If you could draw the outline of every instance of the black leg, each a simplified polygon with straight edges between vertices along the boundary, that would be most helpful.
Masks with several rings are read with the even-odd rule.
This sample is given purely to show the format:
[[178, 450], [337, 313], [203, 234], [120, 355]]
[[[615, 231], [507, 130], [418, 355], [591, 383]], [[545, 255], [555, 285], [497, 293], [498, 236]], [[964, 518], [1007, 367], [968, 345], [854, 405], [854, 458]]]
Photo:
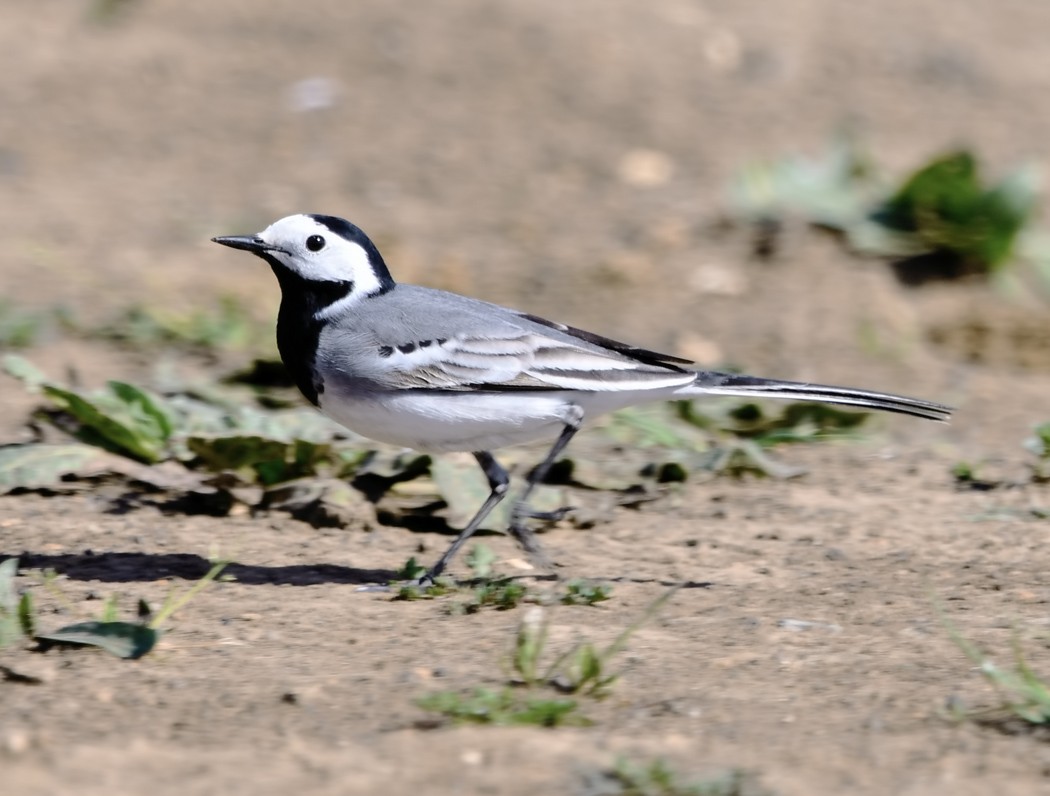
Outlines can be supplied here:
[[[525, 520], [533, 518], [553, 521], [562, 518], [570, 509], [566, 508], [553, 512], [534, 512], [527, 506], [527, 501], [536, 486], [543, 481], [550, 468], [579, 429], [583, 418], [582, 408], [571, 404], [567, 409], [564, 428], [545, 458], [529, 475], [524, 492], [516, 502], [512, 513], [509, 531], [527, 553], [545, 568], [550, 566], [533, 532], [525, 525]], [[488, 451], [479, 451], [473, 453], [488, 480], [491, 492], [479, 510], [434, 566], [420, 579], [421, 583], [432, 582], [442, 573], [465, 542], [471, 538], [494, 508], [502, 501], [508, 491], [509, 475]]]
[[505, 497], [509, 484], [509, 475], [491, 454], [483, 450], [473, 454], [484, 472], [491, 490], [490, 494], [476, 514], [435, 565], [421, 579], [422, 583], [434, 581], [444, 570], [465, 542], [469, 540], [489, 514]]
[[571, 509], [565, 508], [552, 512], [534, 512], [528, 505], [528, 499], [536, 486], [544, 480], [550, 468], [578, 430], [582, 421], [582, 411], [573, 424], [566, 425], [543, 461], [529, 475], [524, 492], [516, 502], [511, 517], [509, 531], [522, 547], [535, 561], [545, 568], [550, 568], [550, 563], [543, 552], [534, 533], [528, 527], [525, 521], [529, 519], [539, 519], [555, 521], [565, 516]]

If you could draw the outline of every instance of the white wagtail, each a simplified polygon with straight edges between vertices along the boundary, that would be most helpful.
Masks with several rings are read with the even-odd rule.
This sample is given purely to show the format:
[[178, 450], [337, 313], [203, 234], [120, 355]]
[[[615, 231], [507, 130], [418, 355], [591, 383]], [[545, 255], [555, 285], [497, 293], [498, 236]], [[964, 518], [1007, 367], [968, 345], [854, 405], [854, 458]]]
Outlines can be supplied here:
[[492, 489], [484, 504], [424, 579], [435, 579], [506, 494], [510, 477], [489, 451], [508, 445], [557, 436], [546, 457], [532, 472], [511, 516], [510, 533], [528, 552], [539, 557], [539, 546], [525, 522], [529, 518], [553, 519], [564, 514], [531, 512], [527, 499], [588, 416], [650, 401], [720, 395], [817, 401], [895, 412], [940, 421], [948, 420], [951, 409], [940, 404], [886, 393], [691, 369], [689, 360], [643, 349], [505, 307], [435, 289], [395, 283], [378, 249], [359, 228], [343, 219], [324, 215], [293, 215], [276, 221], [258, 235], [215, 237], [214, 242], [258, 255], [272, 267], [282, 290], [276, 337], [283, 361], [305, 397], [334, 420], [367, 438], [428, 452], [472, 451]]

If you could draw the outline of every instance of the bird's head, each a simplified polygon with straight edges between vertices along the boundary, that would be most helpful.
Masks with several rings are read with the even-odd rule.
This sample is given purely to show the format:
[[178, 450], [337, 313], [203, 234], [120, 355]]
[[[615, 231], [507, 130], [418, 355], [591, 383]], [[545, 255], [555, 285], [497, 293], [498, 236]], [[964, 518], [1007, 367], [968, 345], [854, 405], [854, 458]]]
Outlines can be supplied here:
[[282, 277], [291, 277], [308, 289], [311, 284], [324, 288], [337, 284], [347, 286], [349, 294], [359, 297], [381, 293], [393, 287], [394, 282], [380, 253], [364, 232], [350, 222], [338, 217], [312, 214], [299, 214], [285, 217], [273, 223], [261, 232], [253, 235], [223, 236], [211, 239], [216, 243], [254, 253], [269, 263], [284, 284]]

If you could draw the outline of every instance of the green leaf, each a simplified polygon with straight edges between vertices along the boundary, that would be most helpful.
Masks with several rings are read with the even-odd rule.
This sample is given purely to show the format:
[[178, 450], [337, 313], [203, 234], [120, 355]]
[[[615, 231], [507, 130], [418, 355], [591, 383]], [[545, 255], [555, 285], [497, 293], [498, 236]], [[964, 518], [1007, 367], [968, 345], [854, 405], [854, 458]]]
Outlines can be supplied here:
[[910, 235], [928, 252], [939, 252], [956, 257], [968, 269], [984, 272], [993, 271], [1011, 257], [1018, 234], [1028, 221], [1035, 209], [1038, 177], [1032, 168], [1019, 170], [995, 187], [987, 188], [981, 182], [976, 158], [968, 151], [958, 151], [937, 158], [911, 175], [897, 192], [874, 213], [874, 219], [891, 230]]
[[16, 488], [37, 488], [57, 484], [68, 474], [82, 472], [87, 469], [93, 469], [108, 455], [91, 446], [83, 444], [34, 444], [0, 446], [0, 491]]
[[36, 638], [41, 641], [78, 646], [93, 646], [98, 647], [118, 657], [128, 659], [136, 659], [148, 653], [155, 645], [160, 636], [160, 631], [143, 625], [117, 621], [105, 622], [88, 621], [67, 626], [51, 633], [37, 635]]
[[162, 458], [163, 440], [135, 427], [131, 417], [121, 418], [114, 417], [120, 410], [112, 406], [102, 407], [93, 400], [75, 392], [52, 385], [43, 385], [44, 393], [53, 399], [84, 426], [80, 435], [86, 441], [148, 463], [155, 463]]
[[579, 725], [589, 723], [586, 719], [572, 715], [578, 707], [576, 701], [565, 699], [546, 699], [522, 697], [510, 689], [494, 690], [478, 687], [471, 695], [467, 696], [454, 692], [438, 692], [418, 699], [416, 704], [428, 711], [440, 713], [456, 722], [501, 725], [531, 725], [552, 727], [570, 724]]
[[152, 432], [158, 439], [166, 441], [170, 438], [173, 432], [173, 422], [166, 409], [163, 408], [159, 399], [138, 387], [124, 382], [116, 381], [111, 381], [107, 383], [112, 392], [131, 407], [137, 410], [136, 416], [142, 418], [141, 425], [147, 433]]
[[406, 562], [397, 572], [395, 576], [395, 581], [412, 581], [417, 580], [427, 573], [427, 568], [418, 561], [415, 556], [411, 556]]
[[700, 408], [692, 401], [676, 401], [680, 418], [701, 428], [716, 429], [767, 447], [781, 442], [803, 442], [855, 435], [856, 429], [868, 419], [869, 413], [841, 409], [831, 405], [808, 402], [792, 402], [779, 405], [777, 413], [770, 413], [763, 405], [751, 402], [728, 404], [721, 407], [708, 401]]
[[32, 637], [35, 633], [35, 613], [31, 593], [27, 591], [22, 594], [18, 604], [18, 619], [22, 634], [27, 637]]
[[47, 380], [46, 375], [39, 369], [25, 358], [14, 354], [6, 354], [2, 361], [3, 370], [11, 376], [21, 381], [32, 391], [37, 391]]
[[231, 435], [222, 437], [209, 437], [195, 436], [187, 438], [186, 443], [189, 450], [198, 457], [205, 468], [212, 471], [232, 470], [237, 471], [262, 463], [277, 461], [283, 463], [288, 449], [288, 443], [255, 435]]
[[329, 445], [300, 440], [288, 442], [256, 435], [230, 435], [219, 437], [192, 436], [185, 441], [188, 449], [200, 459], [200, 463], [207, 469], [217, 472], [227, 470], [255, 474], [253, 479], [267, 486], [310, 475], [315, 475], [322, 464], [331, 460], [331, 449]]
[[566, 605], [593, 605], [611, 598], [612, 586], [605, 584], [594, 584], [582, 579], [573, 579], [566, 584], [566, 592], [559, 601]]

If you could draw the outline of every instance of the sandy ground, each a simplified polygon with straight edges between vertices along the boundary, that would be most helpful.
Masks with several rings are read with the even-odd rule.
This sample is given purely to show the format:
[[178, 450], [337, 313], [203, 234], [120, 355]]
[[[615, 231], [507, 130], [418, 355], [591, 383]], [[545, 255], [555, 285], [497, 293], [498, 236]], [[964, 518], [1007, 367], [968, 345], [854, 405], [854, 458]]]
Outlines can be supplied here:
[[[883, 264], [849, 258], [834, 242], [801, 232], [788, 236], [775, 262], [752, 260], [746, 235], [717, 227], [727, 179], [749, 157], [819, 151], [840, 125], [853, 124], [881, 163], [898, 172], [960, 142], [974, 147], [993, 173], [1044, 156], [1050, 132], [1050, 9], [1033, 2], [884, 2], [866, 7], [823, 0], [788, 0], [771, 9], [731, 2], [589, 0], [503, 4], [450, 0], [406, 7], [380, 2], [224, 3], [126, 3], [99, 22], [100, 3], [7, 4], [0, 23], [0, 295], [27, 312], [64, 306], [83, 324], [104, 322], [134, 304], [188, 311], [236, 295], [259, 320], [273, 317], [278, 295], [268, 271], [207, 242], [212, 235], [253, 231], [292, 211], [350, 216], [378, 241], [397, 277], [484, 297], [645, 345], [769, 375], [879, 388], [937, 398], [960, 408], [952, 426], [882, 419], [867, 442], [791, 448], [782, 457], [809, 470], [802, 479], [695, 482], [588, 531], [560, 524], [542, 537], [564, 576], [610, 581], [614, 599], [598, 606], [551, 607], [552, 647], [610, 640], [672, 583], [691, 583], [631, 639], [609, 699], [583, 701], [589, 728], [429, 727], [415, 699], [436, 690], [497, 686], [524, 609], [453, 616], [445, 600], [406, 603], [360, 589], [416, 554], [433, 557], [447, 539], [374, 524], [321, 531], [282, 516], [190, 517], [149, 508], [117, 513], [107, 490], [0, 498], [0, 554], [65, 574], [60, 590], [79, 612], [92, 613], [107, 594], [157, 601], [200, 575], [215, 543], [236, 558], [235, 580], [214, 585], [177, 616], [159, 651], [132, 663], [97, 653], [0, 651], [0, 663], [42, 682], [0, 681], [0, 770], [11, 793], [436, 793], [596, 793], [616, 758], [663, 759], [688, 780], [742, 767], [774, 794], [1049, 793], [1050, 753], [1040, 739], [948, 720], [948, 705], [994, 705], [996, 697], [949, 638], [939, 614], [1006, 663], [1016, 634], [1035, 668], [1048, 673], [1044, 522], [1024, 519], [1050, 502], [1044, 486], [960, 491], [949, 472], [958, 460], [981, 462], [995, 477], [1023, 481], [1027, 456], [1020, 443], [1046, 416], [1050, 355], [1043, 302], [1034, 295], [1008, 298], [979, 283], [904, 289]], [[154, 375], [148, 358], [54, 332], [27, 353], [56, 374], [72, 368], [83, 383]], [[0, 376], [0, 432], [19, 441], [31, 401], [14, 381]], [[53, 593], [38, 588], [43, 620], [58, 623], [70, 612]], [[519, 556], [506, 537], [486, 539], [505, 561]], [[710, 292], [710, 274], [729, 275], [730, 292]]]

